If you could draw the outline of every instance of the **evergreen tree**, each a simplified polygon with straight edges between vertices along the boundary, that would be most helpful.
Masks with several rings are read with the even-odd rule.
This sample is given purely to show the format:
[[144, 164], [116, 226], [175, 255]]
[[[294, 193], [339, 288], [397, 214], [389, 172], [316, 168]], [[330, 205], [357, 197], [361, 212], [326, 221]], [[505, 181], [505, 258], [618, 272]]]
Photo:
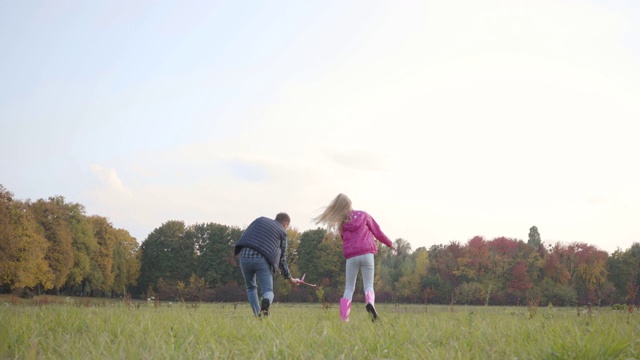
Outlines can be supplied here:
[[541, 244], [541, 238], [538, 230], [536, 226], [532, 226], [529, 231], [528, 240], [527, 245], [537, 249]]

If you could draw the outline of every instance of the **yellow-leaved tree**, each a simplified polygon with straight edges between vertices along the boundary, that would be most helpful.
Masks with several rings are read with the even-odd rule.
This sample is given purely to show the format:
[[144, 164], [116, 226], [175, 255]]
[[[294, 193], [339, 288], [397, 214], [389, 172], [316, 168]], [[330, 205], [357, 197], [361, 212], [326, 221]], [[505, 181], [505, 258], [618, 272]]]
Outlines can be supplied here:
[[53, 288], [54, 274], [50, 269], [45, 258], [48, 245], [46, 240], [39, 230], [38, 225], [32, 215], [28, 210], [28, 204], [14, 199], [12, 194], [0, 184], [0, 284], [11, 289], [20, 288], [31, 288], [40, 285], [46, 289]]

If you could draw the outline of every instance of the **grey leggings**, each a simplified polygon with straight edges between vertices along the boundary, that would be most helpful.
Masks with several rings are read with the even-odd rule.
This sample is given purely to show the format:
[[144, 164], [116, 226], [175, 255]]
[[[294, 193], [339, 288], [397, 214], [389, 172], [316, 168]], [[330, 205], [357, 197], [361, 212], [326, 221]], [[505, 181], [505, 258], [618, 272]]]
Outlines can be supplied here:
[[362, 269], [363, 286], [365, 295], [367, 291], [374, 291], [373, 287], [374, 279], [374, 254], [370, 253], [354, 257], [346, 260], [346, 283], [343, 297], [351, 301], [355, 290], [355, 286], [359, 269]]

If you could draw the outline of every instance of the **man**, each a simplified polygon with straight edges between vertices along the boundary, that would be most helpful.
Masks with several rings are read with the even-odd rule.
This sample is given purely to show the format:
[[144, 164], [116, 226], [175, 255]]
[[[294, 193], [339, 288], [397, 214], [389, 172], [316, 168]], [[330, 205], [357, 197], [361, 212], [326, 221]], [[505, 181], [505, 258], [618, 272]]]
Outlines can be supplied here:
[[[235, 255], [240, 254], [240, 266], [246, 285], [248, 299], [254, 314], [258, 316], [268, 316], [270, 305], [274, 299], [273, 286], [273, 275], [278, 267], [281, 274], [293, 285], [299, 285], [299, 280], [291, 277], [286, 260], [286, 251], [287, 243], [286, 230], [290, 222], [290, 216], [285, 213], [279, 213], [274, 220], [264, 217], [260, 217], [253, 221], [243, 233], [235, 246]], [[260, 287], [263, 299], [259, 307], [256, 280]]]

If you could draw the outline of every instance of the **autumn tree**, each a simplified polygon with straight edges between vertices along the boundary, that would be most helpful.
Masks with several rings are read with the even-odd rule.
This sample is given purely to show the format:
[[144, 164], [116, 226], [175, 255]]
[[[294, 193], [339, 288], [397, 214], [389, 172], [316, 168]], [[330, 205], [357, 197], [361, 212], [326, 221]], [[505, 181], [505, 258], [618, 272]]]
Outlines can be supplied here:
[[113, 271], [114, 277], [113, 284], [111, 288], [112, 292], [119, 293], [124, 293], [128, 286], [135, 285], [140, 274], [139, 246], [135, 238], [130, 235], [129, 232], [123, 229], [112, 229], [112, 233], [114, 238], [113, 263]]
[[420, 247], [410, 255], [411, 261], [404, 263], [412, 266], [403, 268], [403, 273], [396, 286], [396, 291], [399, 298], [414, 303], [422, 301], [422, 293], [421, 282], [427, 272], [428, 258], [428, 254], [426, 248]]
[[53, 287], [57, 294], [59, 294], [59, 290], [66, 282], [74, 263], [73, 258], [74, 254], [72, 245], [73, 241], [71, 228], [70, 224], [67, 220], [64, 198], [60, 196], [55, 197], [50, 197], [47, 201], [40, 199], [31, 205], [31, 210], [37, 222], [43, 230], [44, 236], [48, 243], [47, 251], [45, 257], [53, 274]]
[[94, 236], [90, 221], [85, 214], [84, 206], [74, 203], [68, 203], [64, 205], [66, 218], [70, 226], [72, 238], [73, 263], [66, 281], [65, 286], [70, 292], [76, 285], [81, 285], [83, 281], [91, 276], [93, 256], [98, 246], [96, 238]]
[[91, 293], [95, 295], [95, 291], [107, 292], [111, 292], [114, 284], [115, 276], [113, 267], [114, 257], [114, 250], [116, 242], [116, 238], [111, 223], [104, 217], [94, 215], [89, 218], [95, 239], [96, 239], [97, 247], [92, 257], [92, 266], [88, 280], [91, 289]]
[[287, 239], [287, 244], [286, 257], [291, 271], [296, 274], [299, 272], [298, 267], [298, 249], [300, 242], [301, 234], [296, 228], [290, 227], [286, 229]]
[[[568, 285], [572, 287], [580, 298], [582, 302], [592, 302], [596, 301], [597, 289], [601, 286], [605, 284], [607, 275], [606, 265], [607, 253], [600, 250], [594, 246], [578, 242], [568, 244], [556, 243], [552, 248], [549, 257], [557, 256], [558, 261], [561, 265], [560, 268], [565, 267], [559, 273], [566, 278], [568, 273]], [[545, 273], [549, 274], [548, 268], [550, 264], [548, 261], [545, 265]]]
[[475, 236], [468, 241], [467, 246], [469, 262], [473, 269], [476, 277], [481, 277], [489, 272], [490, 268], [490, 261], [491, 253], [488, 244], [482, 236]]
[[422, 279], [421, 288], [428, 291], [432, 300], [435, 302], [444, 303], [449, 301], [453, 293], [457, 280], [453, 273], [457, 265], [457, 261], [450, 249], [450, 247], [440, 244], [431, 246], [428, 251], [428, 268], [426, 276]]
[[[388, 291], [395, 292], [398, 282], [403, 275], [413, 273], [413, 265], [411, 257], [411, 244], [404, 239], [398, 238], [393, 243], [396, 250], [395, 254], [385, 249], [386, 256], [381, 256], [379, 260], [379, 267], [376, 272], [376, 276], [384, 285], [380, 287]], [[379, 248], [383, 248], [387, 246], [379, 244]]]
[[492, 253], [489, 245], [485, 239], [481, 236], [475, 236], [467, 242], [467, 255], [470, 267], [475, 270], [474, 281], [474, 285], [466, 287], [465, 291], [472, 300], [474, 302], [488, 305], [492, 295], [496, 294], [499, 290], [504, 288], [501, 283], [501, 279], [494, 273], [492, 266]]
[[0, 185], [0, 284], [8, 289], [23, 288], [32, 288], [40, 284], [45, 290], [54, 287], [54, 274], [50, 269], [46, 258], [48, 243], [42, 234], [36, 221], [29, 209], [28, 203], [13, 199], [13, 194]]
[[343, 254], [342, 245], [342, 241], [339, 236], [333, 233], [326, 233], [318, 247], [318, 254], [321, 260], [318, 264], [318, 267], [313, 275], [317, 279], [319, 283], [323, 283], [325, 288], [326, 295], [335, 294], [342, 294], [344, 290], [345, 274], [345, 270], [346, 262]]
[[[289, 269], [293, 277], [294, 276], [301, 276], [298, 266], [298, 249], [300, 242], [301, 234], [295, 227], [290, 227], [286, 229], [287, 239], [286, 257]], [[294, 288], [292, 287], [280, 277], [276, 276], [274, 280], [274, 290], [279, 298], [287, 298]]]
[[515, 239], [504, 237], [499, 237], [486, 242], [490, 252], [490, 270], [497, 281], [501, 285], [499, 290], [508, 290], [508, 282], [512, 280], [513, 274], [513, 268], [516, 263], [521, 241]]
[[561, 255], [556, 251], [551, 251], [547, 256], [544, 262], [543, 268], [545, 279], [564, 285], [568, 284], [570, 280], [571, 276], [567, 268], [564, 263], [560, 259]]
[[508, 284], [508, 289], [522, 300], [526, 295], [528, 290], [532, 288], [533, 285], [528, 275], [527, 270], [526, 264], [522, 261], [515, 263], [512, 269], [512, 273], [511, 278]]
[[385, 245], [378, 243], [378, 254], [374, 262], [374, 266], [375, 272], [374, 279], [377, 301], [388, 301], [395, 298], [394, 289], [395, 289], [395, 285], [391, 279], [393, 275], [394, 258], [397, 256], [397, 253]]

